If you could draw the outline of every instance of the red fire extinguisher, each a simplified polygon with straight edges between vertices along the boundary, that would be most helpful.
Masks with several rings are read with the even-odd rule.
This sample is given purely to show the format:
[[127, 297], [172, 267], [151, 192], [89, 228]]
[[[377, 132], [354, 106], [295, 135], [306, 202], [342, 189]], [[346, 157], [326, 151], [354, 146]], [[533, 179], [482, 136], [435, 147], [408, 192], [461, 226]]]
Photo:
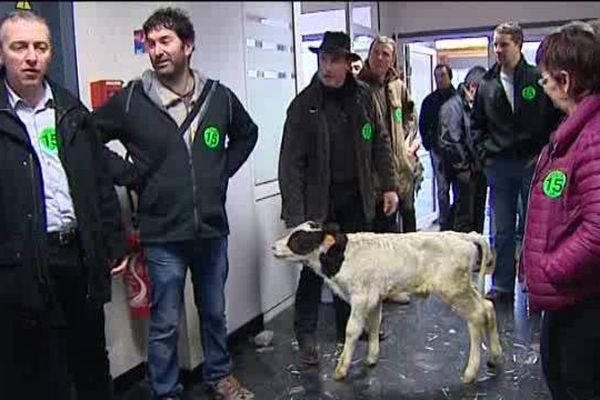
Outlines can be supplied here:
[[132, 318], [139, 319], [148, 319], [150, 315], [151, 297], [151, 287], [150, 280], [140, 240], [137, 218], [137, 208], [134, 203], [131, 191], [127, 189], [127, 195], [131, 212], [132, 228], [131, 232], [127, 235], [127, 241], [132, 254], [124, 274], [124, 278], [127, 290], [127, 298], [129, 305]]

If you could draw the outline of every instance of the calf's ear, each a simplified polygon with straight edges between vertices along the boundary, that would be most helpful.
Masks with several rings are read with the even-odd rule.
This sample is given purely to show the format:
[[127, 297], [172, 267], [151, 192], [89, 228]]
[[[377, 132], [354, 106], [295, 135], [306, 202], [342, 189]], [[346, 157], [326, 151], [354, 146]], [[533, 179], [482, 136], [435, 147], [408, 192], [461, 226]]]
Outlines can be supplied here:
[[297, 231], [292, 234], [288, 240], [288, 247], [294, 254], [303, 255], [309, 254], [319, 248], [324, 238], [324, 231]]

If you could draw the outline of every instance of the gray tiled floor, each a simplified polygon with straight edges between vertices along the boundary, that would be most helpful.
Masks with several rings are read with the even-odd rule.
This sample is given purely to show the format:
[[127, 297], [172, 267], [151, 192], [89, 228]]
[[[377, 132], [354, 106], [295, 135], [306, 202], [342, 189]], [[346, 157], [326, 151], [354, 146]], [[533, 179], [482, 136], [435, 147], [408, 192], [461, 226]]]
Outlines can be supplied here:
[[[469, 386], [460, 385], [459, 376], [466, 362], [468, 350], [468, 337], [466, 324], [452, 313], [446, 305], [436, 298], [420, 299], [414, 298], [412, 304], [405, 306], [390, 304], [384, 305], [384, 326], [390, 335], [382, 344], [381, 359], [376, 367], [367, 369], [360, 360], [365, 354], [365, 344], [361, 342], [358, 346], [349, 376], [344, 382], [335, 382], [332, 377], [337, 356], [335, 343], [333, 310], [330, 304], [323, 304], [318, 332], [322, 355], [322, 362], [319, 368], [303, 369], [298, 365], [296, 347], [292, 331], [293, 309], [287, 309], [264, 327], [274, 332], [273, 346], [259, 350], [250, 341], [239, 343], [232, 348], [235, 372], [239, 379], [255, 392], [257, 400], [302, 399], [382, 400], [413, 399], [548, 399], [549, 395], [542, 377], [539, 356], [539, 318], [526, 318], [524, 295], [519, 292], [514, 307], [497, 308], [497, 317], [504, 354], [504, 371], [496, 376], [487, 375], [485, 365], [486, 353], [484, 349], [479, 383]], [[143, 382], [118, 396], [118, 400], [141, 400], [150, 398], [147, 384]], [[198, 383], [186, 388], [185, 399], [206, 399]]]

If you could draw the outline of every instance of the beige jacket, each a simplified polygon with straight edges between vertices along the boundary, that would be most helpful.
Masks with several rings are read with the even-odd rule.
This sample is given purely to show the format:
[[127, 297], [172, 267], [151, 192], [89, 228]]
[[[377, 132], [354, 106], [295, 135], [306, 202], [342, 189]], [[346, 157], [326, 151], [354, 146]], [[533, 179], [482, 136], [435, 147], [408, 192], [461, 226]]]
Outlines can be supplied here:
[[[387, 115], [386, 110], [389, 103], [391, 119], [389, 128], [392, 148], [397, 172], [399, 198], [404, 202], [413, 202], [416, 179], [418, 174], [422, 175], [419, 161], [416, 153], [420, 145], [420, 139], [417, 130], [417, 120], [414, 110], [414, 103], [410, 100], [407, 88], [395, 70], [391, 69], [386, 78], [386, 89], [387, 105], [379, 101], [377, 103], [383, 116]], [[372, 86], [376, 84], [367, 62], [358, 77]]]

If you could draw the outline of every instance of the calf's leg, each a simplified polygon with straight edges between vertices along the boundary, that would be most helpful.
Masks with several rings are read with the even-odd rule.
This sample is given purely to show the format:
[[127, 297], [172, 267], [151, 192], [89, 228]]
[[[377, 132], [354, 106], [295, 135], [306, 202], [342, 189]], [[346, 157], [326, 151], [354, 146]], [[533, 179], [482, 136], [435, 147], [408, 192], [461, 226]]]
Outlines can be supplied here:
[[339, 380], [344, 379], [346, 376], [352, 360], [352, 356], [358, 339], [364, 327], [367, 314], [367, 301], [366, 296], [354, 296], [351, 300], [351, 311], [346, 330], [346, 336], [344, 346], [336, 368], [334, 379]]
[[495, 368], [500, 366], [502, 361], [502, 350], [497, 329], [496, 316], [495, 310], [493, 304], [488, 300], [481, 298], [481, 301], [485, 309], [486, 317], [486, 330], [490, 347], [490, 352], [488, 362], [488, 366], [491, 368]]
[[378, 299], [375, 303], [375, 306], [369, 309], [367, 324], [368, 334], [368, 351], [366, 359], [366, 364], [369, 366], [374, 366], [377, 362], [380, 353], [379, 332], [381, 322], [382, 306], [382, 301]]

